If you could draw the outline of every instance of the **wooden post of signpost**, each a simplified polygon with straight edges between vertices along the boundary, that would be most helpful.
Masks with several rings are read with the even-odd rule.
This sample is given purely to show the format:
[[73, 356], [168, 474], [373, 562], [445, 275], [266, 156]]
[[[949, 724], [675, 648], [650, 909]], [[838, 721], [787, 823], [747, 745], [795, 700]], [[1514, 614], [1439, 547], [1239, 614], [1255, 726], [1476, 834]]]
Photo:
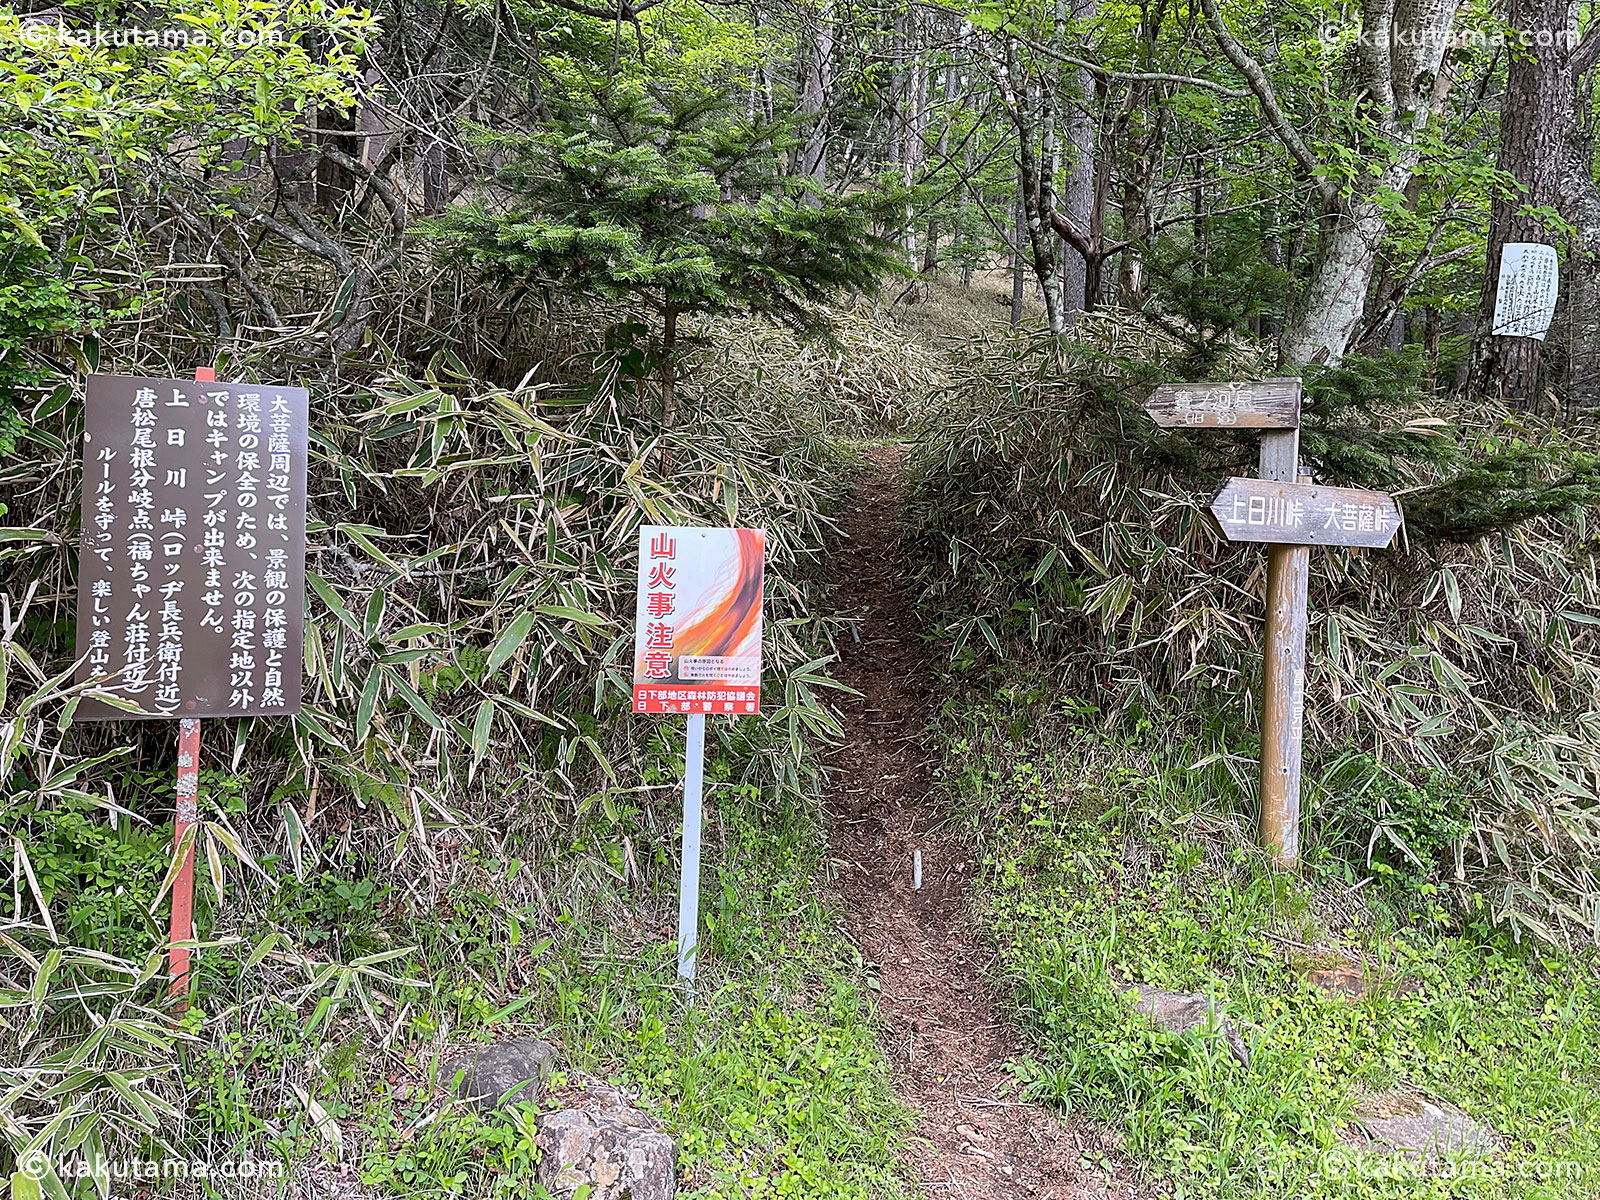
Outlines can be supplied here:
[[[1266, 612], [1261, 726], [1260, 841], [1277, 867], [1292, 870], [1298, 863], [1306, 634], [1308, 621], [1309, 546], [1269, 543], [1267, 547]], [[1299, 428], [1263, 432], [1261, 439], [1259, 477], [1264, 480], [1294, 483], [1299, 479]]]
[[1258, 479], [1233, 478], [1225, 482], [1209, 506], [1228, 540], [1260, 542], [1267, 544], [1266, 621], [1263, 670], [1260, 803], [1260, 841], [1275, 867], [1294, 870], [1299, 860], [1301, 775], [1310, 545], [1388, 546], [1403, 518], [1393, 498], [1379, 492], [1314, 486], [1299, 463], [1301, 382], [1296, 378], [1265, 381], [1168, 385], [1157, 388], [1144, 407], [1153, 420], [1167, 428], [1262, 429]]
[[191, 952], [186, 943], [192, 940], [194, 841], [188, 837], [197, 821], [198, 769], [200, 741], [200, 718], [182, 718], [179, 722], [179, 749], [177, 770], [174, 833], [174, 851], [183, 855], [179, 870], [173, 884], [169, 954], [170, 995], [176, 1000], [180, 1012], [186, 1009], [190, 983]]

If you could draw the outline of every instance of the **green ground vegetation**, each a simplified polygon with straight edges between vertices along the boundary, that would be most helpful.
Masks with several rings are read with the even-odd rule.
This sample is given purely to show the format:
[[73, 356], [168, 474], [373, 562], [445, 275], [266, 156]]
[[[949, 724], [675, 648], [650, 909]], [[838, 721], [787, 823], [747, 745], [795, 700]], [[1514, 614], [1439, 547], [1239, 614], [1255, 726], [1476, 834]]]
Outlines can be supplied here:
[[[624, 806], [598, 806], [556, 848], [557, 872], [592, 870], [595, 850], [617, 847], [620, 878], [583, 888], [577, 905], [558, 908], [556, 937], [538, 935], [550, 923], [534, 877], [509, 843], [493, 858], [480, 847], [461, 847], [454, 886], [421, 911], [381, 869], [324, 874], [302, 887], [285, 888], [254, 924], [337, 950], [348, 963], [408, 947], [355, 986], [370, 999], [379, 1019], [325, 1022], [285, 972], [281, 988], [267, 988], [235, 958], [211, 958], [199, 983], [208, 1040], [185, 1067], [194, 1095], [191, 1134], [224, 1154], [274, 1154], [291, 1164], [335, 1150], [378, 1195], [524, 1197], [534, 1193], [533, 1104], [479, 1116], [446, 1099], [449, 1054], [477, 1042], [512, 1034], [551, 1037], [564, 1051], [555, 1097], [587, 1078], [608, 1080], [640, 1095], [678, 1140], [684, 1194], [707, 1197], [898, 1195], [895, 1143], [907, 1122], [890, 1095], [859, 956], [837, 935], [820, 876], [820, 841], [809, 813], [765, 806], [756, 790], [735, 783], [735, 753], [724, 739], [710, 762], [714, 838], [706, 861], [702, 975], [695, 1004], [686, 1003], [671, 948], [672, 894], [656, 894], [625, 866], [638, 815]], [[663, 745], [662, 778], [671, 780], [672, 749]], [[307, 1093], [285, 1110], [284, 1092]]]
[[[1134, 1157], [1184, 1196], [1410, 1197], [1509, 1196], [1553, 1200], [1593, 1194], [1600, 1181], [1600, 987], [1595, 953], [1517, 940], [1485, 915], [1444, 908], [1434, 871], [1377, 851], [1371, 863], [1349, 835], [1353, 816], [1378, 802], [1347, 766], [1312, 781], [1318, 807], [1301, 876], [1274, 874], [1251, 841], [1248, 812], [1228, 774], [1161, 721], [1115, 723], [1089, 704], [1003, 681], [951, 706], [945, 722], [947, 784], [968, 827], [985, 842], [978, 912], [997, 949], [1007, 1002], [1031, 1049], [1015, 1070], [1031, 1096], [1121, 1130]], [[1397, 1087], [1453, 1104], [1504, 1134], [1505, 1151], [1486, 1175], [1468, 1179], [1446, 1167], [1422, 1178], [1384, 1178], [1394, 1159], [1351, 1154], [1339, 1133], [1362, 1099]], [[1212, 996], [1238, 1023], [1253, 1056], [1246, 1069], [1217, 1037], [1159, 1032], [1138, 1017], [1119, 990], [1135, 981]], [[1448, 790], [1390, 781], [1418, 845], [1424, 832], [1454, 838]], [[1307, 975], [1344, 961], [1362, 966], [1371, 990], [1355, 1001], [1318, 990]]]

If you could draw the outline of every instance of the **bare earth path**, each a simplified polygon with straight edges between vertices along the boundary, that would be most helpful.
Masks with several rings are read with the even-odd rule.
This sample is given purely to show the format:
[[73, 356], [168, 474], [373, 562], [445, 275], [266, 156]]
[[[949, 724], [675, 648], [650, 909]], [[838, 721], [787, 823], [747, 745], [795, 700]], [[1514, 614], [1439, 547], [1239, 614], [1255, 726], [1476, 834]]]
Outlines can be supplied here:
[[[934, 829], [941, 815], [925, 733], [932, 702], [927, 646], [919, 639], [910, 572], [895, 540], [902, 501], [900, 450], [874, 450], [842, 523], [845, 535], [832, 564], [839, 615], [857, 618], [858, 641], [844, 639], [839, 677], [862, 695], [844, 697], [845, 741], [836, 753], [829, 801], [830, 847], [849, 914], [848, 931], [878, 974], [886, 1041], [899, 1096], [922, 1115], [911, 1161], [930, 1200], [987, 1200], [1011, 1197], [1067, 1200], [1137, 1196], [1135, 1187], [1082, 1164], [1119, 1157], [1089, 1129], [1070, 1125], [1036, 1106], [1017, 1103], [1003, 1065], [1018, 1052], [987, 995], [983, 971], [993, 961], [964, 916], [963, 899], [973, 868], [960, 843]], [[923, 887], [913, 890], [913, 851], [922, 850]]]

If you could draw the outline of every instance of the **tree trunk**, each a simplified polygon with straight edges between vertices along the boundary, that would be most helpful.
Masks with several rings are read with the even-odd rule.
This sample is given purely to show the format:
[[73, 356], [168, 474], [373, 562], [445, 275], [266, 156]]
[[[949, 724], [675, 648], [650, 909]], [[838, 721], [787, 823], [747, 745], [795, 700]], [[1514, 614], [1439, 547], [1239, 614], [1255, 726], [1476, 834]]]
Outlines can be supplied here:
[[1535, 338], [1495, 336], [1494, 319], [1503, 247], [1512, 241], [1555, 245], [1555, 236], [1538, 217], [1522, 214], [1522, 208], [1554, 205], [1560, 194], [1561, 170], [1572, 113], [1566, 67], [1567, 48], [1556, 36], [1577, 26], [1574, 0], [1511, 0], [1508, 18], [1510, 27], [1533, 35], [1509, 57], [1505, 98], [1501, 107], [1501, 136], [1498, 166], [1519, 184], [1519, 194], [1497, 197], [1492, 204], [1487, 261], [1473, 341], [1469, 385], [1473, 393], [1503, 399], [1527, 410], [1538, 406], [1541, 342]]
[[1010, 325], [1014, 328], [1020, 324], [1022, 317], [1024, 289], [1024, 256], [1023, 249], [1026, 237], [1024, 206], [1019, 190], [1019, 197], [1015, 207], [1015, 224], [1012, 254], [1012, 286], [1010, 316]]
[[1346, 191], [1329, 179], [1327, 165], [1307, 144], [1280, 103], [1268, 75], [1228, 27], [1215, 0], [1200, 0], [1201, 8], [1226, 57], [1243, 74], [1256, 95], [1264, 118], [1314, 189], [1318, 199], [1320, 239], [1311, 275], [1280, 342], [1280, 357], [1287, 367], [1319, 360], [1340, 361], [1362, 317], [1379, 246], [1387, 225], [1378, 197], [1404, 191], [1411, 181], [1432, 116], [1444, 104], [1453, 75], [1441, 69], [1457, 7], [1446, 0], [1420, 0], [1402, 5], [1390, 0], [1362, 0], [1361, 15], [1363, 39], [1354, 52], [1355, 81], [1366, 101], [1358, 112], [1362, 139], [1374, 142], [1373, 162], [1383, 164]]
[[[938, 219], [936, 214], [930, 212], [927, 223], [927, 230], [921, 272], [927, 274], [936, 270], [938, 263]], [[953, 111], [954, 102], [958, 93], [958, 74], [952, 65], [945, 69], [943, 96], [946, 114]], [[941, 126], [937, 151], [939, 161], [942, 166], [949, 155], [949, 142], [950, 122], [947, 115]]]
[[1426, 389], [1431, 396], [1438, 393], [1438, 357], [1442, 331], [1442, 319], [1438, 309], [1430, 306], [1424, 312], [1423, 355], [1427, 370]]
[[423, 197], [423, 210], [425, 214], [432, 215], [442, 213], [448, 207], [450, 199], [449, 182], [446, 167], [445, 144], [434, 136], [422, 155]]
[[[1053, 182], [1046, 177], [1043, 166], [1030, 138], [1021, 138], [1019, 142], [1019, 170], [1022, 186], [1024, 215], [1035, 278], [1039, 286], [1051, 332], [1060, 335], [1066, 332], [1060, 297], [1060, 280], [1056, 272], [1056, 248], [1060, 241], [1050, 221], [1055, 208]], [[1054, 117], [1048, 92], [1041, 91], [1038, 100], [1040, 115], [1039, 126], [1043, 134], [1041, 146], [1047, 148], [1054, 142]]]
[[675, 427], [677, 419], [675, 388], [675, 354], [678, 311], [669, 305], [664, 310], [661, 363], [660, 370], [662, 405], [662, 424], [664, 429], [671, 429]]
[[1123, 303], [1132, 308], [1141, 308], [1144, 298], [1143, 257], [1150, 238], [1150, 185], [1156, 140], [1160, 135], [1160, 123], [1151, 128], [1148, 112], [1139, 100], [1148, 92], [1140, 82], [1132, 82], [1118, 122], [1122, 147], [1119, 166], [1119, 204], [1125, 240], [1129, 243], [1122, 253], [1119, 264], [1119, 290]]
[[1007, 34], [1001, 44], [1001, 60], [994, 73], [1008, 116], [1016, 130], [1020, 195], [1034, 272], [1046, 310], [1050, 332], [1060, 337], [1066, 331], [1061, 301], [1061, 281], [1057, 271], [1060, 217], [1056, 209], [1055, 181], [1048, 172], [1051, 150], [1055, 143], [1057, 117], [1055, 85], [1049, 74], [1019, 86], [1027, 78], [1022, 67], [1019, 41]]
[[1324, 219], [1324, 227], [1310, 276], [1293, 317], [1282, 337], [1279, 354], [1286, 365], [1304, 366], [1321, 356], [1323, 360], [1336, 362], [1341, 359], [1363, 315], [1377, 247], [1385, 231], [1384, 211], [1374, 199], [1352, 198]]
[[[825, 181], [828, 131], [826, 108], [831, 91], [834, 49], [834, 0], [824, 0], [813, 16], [808, 8], [806, 21], [811, 28], [810, 46], [801, 98], [801, 111], [810, 123], [800, 161], [800, 173], [821, 183]], [[813, 202], [820, 205], [822, 199], [818, 196]]]
[[1084, 270], [1084, 292], [1085, 296], [1084, 311], [1092, 311], [1101, 301], [1105, 285], [1104, 280], [1104, 257], [1097, 255], [1093, 255], [1083, 260]]
[[[1594, 177], [1593, 114], [1587, 105], [1567, 123], [1560, 189], [1562, 214], [1575, 227], [1567, 262], [1567, 297], [1569, 342], [1567, 387], [1571, 413], [1592, 413], [1600, 408], [1600, 190]], [[1594, 47], [1590, 45], [1579, 50], [1584, 61], [1572, 65], [1563, 102], [1572, 106], [1580, 95], [1587, 95], [1587, 71]]]
[[[905, 87], [901, 97], [903, 149], [901, 156], [903, 185], [908, 189], [916, 184], [926, 157], [925, 135], [928, 116], [928, 80], [926, 59], [923, 53], [923, 13], [913, 7], [904, 18], [905, 37], [897, 40], [897, 57], [908, 64], [904, 72]], [[904, 246], [909, 267], [915, 272], [918, 266], [917, 239], [914, 206], [908, 198], [905, 211]]]
[[[1064, 216], [1074, 227], [1087, 231], [1096, 192], [1096, 126], [1093, 119], [1092, 100], [1097, 93], [1087, 71], [1079, 70], [1072, 76], [1073, 94], [1064, 119], [1066, 171], [1061, 197]], [[1086, 258], [1068, 244], [1062, 250], [1063, 305], [1067, 313], [1077, 313], [1092, 306], [1094, 294], [1088, 288]], [[1091, 21], [1097, 15], [1099, 0], [1073, 0], [1071, 11], [1075, 21]]]

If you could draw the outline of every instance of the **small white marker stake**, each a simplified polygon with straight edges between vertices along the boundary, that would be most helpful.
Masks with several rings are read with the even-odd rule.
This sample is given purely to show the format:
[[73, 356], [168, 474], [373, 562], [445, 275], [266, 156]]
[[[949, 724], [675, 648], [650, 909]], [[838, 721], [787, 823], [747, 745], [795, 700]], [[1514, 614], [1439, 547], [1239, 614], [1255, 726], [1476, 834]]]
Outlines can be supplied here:
[[686, 767], [684, 802], [683, 838], [678, 929], [678, 975], [688, 982], [692, 1000], [696, 958], [700, 874], [705, 713], [689, 713], [687, 719]]
[[914, 890], [920, 890], [922, 883], [922, 855], [920, 849], [914, 852]]

